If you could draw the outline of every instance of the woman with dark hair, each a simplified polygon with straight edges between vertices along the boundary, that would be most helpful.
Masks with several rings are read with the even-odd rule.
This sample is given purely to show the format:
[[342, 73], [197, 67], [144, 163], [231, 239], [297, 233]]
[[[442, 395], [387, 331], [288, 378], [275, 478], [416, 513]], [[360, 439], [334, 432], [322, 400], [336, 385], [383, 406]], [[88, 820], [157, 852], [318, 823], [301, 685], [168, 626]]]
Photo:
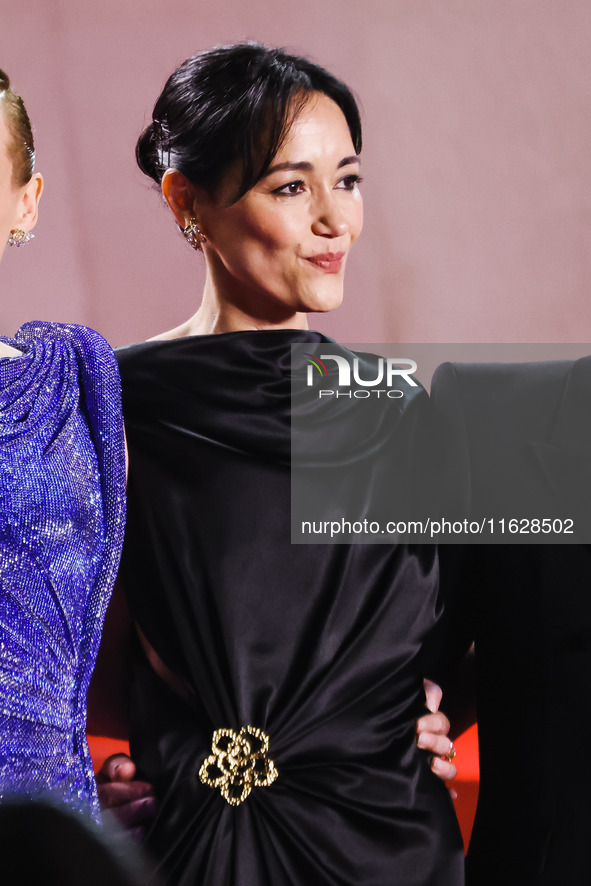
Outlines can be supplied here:
[[[99, 815], [96, 787], [86, 740], [86, 694], [99, 644], [105, 610], [118, 565], [122, 542], [125, 505], [125, 457], [117, 365], [110, 348], [98, 334], [81, 327], [47, 323], [26, 323], [13, 338], [0, 337], [0, 682], [3, 694], [0, 715], [0, 799], [15, 793], [33, 797], [49, 792], [72, 807]], [[12, 90], [7, 75], [0, 70], [0, 255], [6, 243], [20, 247], [32, 239], [43, 178], [34, 171], [35, 155], [31, 125], [21, 98]]]
[[[148, 342], [119, 351], [130, 458], [129, 513], [122, 577], [139, 638], [132, 685], [131, 750], [142, 775], [155, 786], [159, 806], [148, 839], [172, 884], [389, 884], [450, 886], [462, 882], [463, 850], [448, 792], [430, 768], [428, 755], [416, 747], [416, 719], [425, 711], [422, 681], [438, 612], [436, 551], [430, 546], [351, 544], [290, 544], [290, 346], [335, 343], [307, 328], [308, 312], [332, 310], [341, 303], [346, 258], [362, 227], [359, 164], [361, 125], [356, 103], [347, 86], [309, 60], [257, 44], [240, 44], [200, 53], [182, 64], [168, 80], [136, 149], [139, 166], [157, 183], [189, 245], [203, 253], [207, 275], [200, 308], [185, 324]], [[418, 387], [404, 401], [390, 401], [388, 414], [400, 437], [411, 444], [424, 394]], [[374, 444], [384, 421], [374, 411], [363, 427], [365, 443]], [[339, 429], [348, 434], [358, 415], [346, 407], [334, 414]], [[432, 736], [431, 750], [443, 756], [451, 744], [442, 736]], [[392, 451], [389, 473], [406, 473]]]

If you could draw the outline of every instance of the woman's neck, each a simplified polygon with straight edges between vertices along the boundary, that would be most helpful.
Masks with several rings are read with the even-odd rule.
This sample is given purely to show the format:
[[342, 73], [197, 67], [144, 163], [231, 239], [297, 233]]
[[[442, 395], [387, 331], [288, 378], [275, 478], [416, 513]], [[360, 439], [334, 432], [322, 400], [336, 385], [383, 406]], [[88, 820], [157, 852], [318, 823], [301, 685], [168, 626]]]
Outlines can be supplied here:
[[245, 331], [284, 329], [308, 329], [307, 313], [287, 310], [284, 306], [266, 305], [267, 310], [256, 313], [244, 310], [239, 304], [221, 298], [207, 281], [201, 304], [195, 314], [184, 323], [170, 331], [154, 337], [156, 339], [170, 339], [196, 335], [206, 335]]

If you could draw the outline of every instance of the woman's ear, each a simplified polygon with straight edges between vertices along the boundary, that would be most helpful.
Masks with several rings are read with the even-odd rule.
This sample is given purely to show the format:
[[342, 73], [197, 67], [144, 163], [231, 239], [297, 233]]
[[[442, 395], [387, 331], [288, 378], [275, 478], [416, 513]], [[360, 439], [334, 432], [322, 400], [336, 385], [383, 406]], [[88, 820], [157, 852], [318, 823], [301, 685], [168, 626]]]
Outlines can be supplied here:
[[14, 224], [14, 228], [23, 230], [27, 232], [32, 230], [37, 222], [39, 201], [43, 190], [43, 179], [40, 173], [35, 173], [30, 180], [21, 190], [16, 219]]
[[163, 196], [177, 222], [181, 228], [185, 228], [191, 218], [195, 218], [196, 208], [196, 199], [195, 188], [181, 171], [174, 169], [167, 169], [162, 179], [161, 186]]

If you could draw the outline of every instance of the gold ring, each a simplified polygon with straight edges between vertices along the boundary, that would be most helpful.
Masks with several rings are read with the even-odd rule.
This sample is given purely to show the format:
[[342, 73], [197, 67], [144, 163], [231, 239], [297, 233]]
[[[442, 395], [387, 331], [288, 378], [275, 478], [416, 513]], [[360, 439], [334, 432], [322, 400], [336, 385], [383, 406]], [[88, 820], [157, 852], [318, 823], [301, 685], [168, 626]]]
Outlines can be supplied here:
[[453, 761], [457, 754], [457, 752], [452, 742], [450, 740], [450, 748], [448, 752], [442, 756], [442, 759], [449, 763]]

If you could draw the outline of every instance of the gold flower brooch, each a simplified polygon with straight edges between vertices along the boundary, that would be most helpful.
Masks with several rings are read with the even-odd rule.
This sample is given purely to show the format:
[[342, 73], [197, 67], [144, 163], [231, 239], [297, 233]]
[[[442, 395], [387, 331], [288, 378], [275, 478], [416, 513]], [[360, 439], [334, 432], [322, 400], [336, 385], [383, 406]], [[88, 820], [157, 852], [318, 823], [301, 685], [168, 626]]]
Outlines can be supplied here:
[[270, 785], [276, 780], [278, 773], [273, 761], [267, 758], [269, 743], [269, 736], [259, 728], [246, 726], [237, 733], [230, 729], [219, 729], [214, 732], [212, 742], [212, 754], [205, 759], [199, 770], [200, 781], [212, 788], [219, 788], [224, 799], [232, 806], [240, 805], [249, 795], [253, 787], [265, 787]]

